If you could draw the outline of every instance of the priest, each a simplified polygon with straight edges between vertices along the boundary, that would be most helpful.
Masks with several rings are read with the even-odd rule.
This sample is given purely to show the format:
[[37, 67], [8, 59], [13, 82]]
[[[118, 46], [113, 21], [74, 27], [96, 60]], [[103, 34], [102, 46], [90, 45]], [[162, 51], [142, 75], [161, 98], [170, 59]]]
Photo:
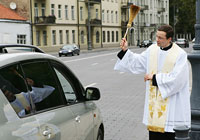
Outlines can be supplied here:
[[175, 140], [175, 134], [173, 128], [177, 126], [186, 126], [190, 127], [191, 125], [190, 95], [189, 88], [189, 70], [187, 58], [187, 53], [177, 45], [172, 42], [173, 34], [174, 34], [173, 29], [170, 25], [163, 25], [158, 28], [156, 35], [156, 39], [157, 43], [152, 45], [140, 54], [135, 53], [130, 51], [127, 47], [127, 42], [125, 38], [123, 38], [120, 44], [121, 50], [117, 55], [119, 59], [115, 65], [114, 69], [125, 72], [129, 72], [135, 74], [139, 74], [144, 73], [144, 80], [146, 83], [146, 92], [144, 110], [143, 123], [146, 125], [149, 132], [149, 140]]

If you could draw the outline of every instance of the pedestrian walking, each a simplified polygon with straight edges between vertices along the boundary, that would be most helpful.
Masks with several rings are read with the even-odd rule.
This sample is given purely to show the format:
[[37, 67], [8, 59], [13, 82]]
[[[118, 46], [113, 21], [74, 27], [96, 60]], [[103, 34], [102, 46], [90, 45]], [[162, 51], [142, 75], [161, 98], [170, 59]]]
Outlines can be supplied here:
[[[141, 54], [137, 54], [131, 51], [127, 47], [127, 42], [125, 38], [123, 38], [120, 44], [121, 50], [117, 55], [119, 59], [115, 65], [114, 69], [119, 70], [125, 72], [130, 72], [134, 74], [144, 74], [144, 80], [146, 83], [146, 93], [144, 109], [143, 122], [146, 125], [149, 132], [149, 140], [174, 140], [175, 138], [174, 127], [184, 125], [190, 127], [191, 125], [190, 95], [189, 90], [189, 70], [187, 58], [187, 53], [177, 45], [172, 42], [173, 34], [174, 34], [173, 29], [170, 25], [163, 25], [158, 28], [156, 35], [157, 44], [153, 44], [143, 52]], [[124, 85], [129, 83], [123, 83]]]

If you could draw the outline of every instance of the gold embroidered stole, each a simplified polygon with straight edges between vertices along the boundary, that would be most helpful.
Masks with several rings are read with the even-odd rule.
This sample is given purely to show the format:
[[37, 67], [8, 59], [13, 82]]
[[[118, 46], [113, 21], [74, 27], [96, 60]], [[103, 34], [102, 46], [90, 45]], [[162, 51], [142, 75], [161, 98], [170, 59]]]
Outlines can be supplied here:
[[[161, 94], [159, 90], [156, 86], [152, 86], [152, 81], [150, 81], [149, 92], [149, 106], [148, 122], [148, 126], [147, 126], [149, 131], [160, 132], [164, 133], [165, 125], [167, 114], [167, 110], [169, 99], [170, 98], [167, 98], [163, 100]], [[179, 50], [179, 47], [173, 44], [172, 48], [168, 50], [168, 53], [164, 61], [164, 64], [162, 69], [162, 73], [169, 73], [174, 67]], [[155, 74], [157, 73], [158, 59], [158, 51], [160, 48], [156, 45], [154, 45], [150, 50], [150, 56], [149, 69], [151, 74]]]
[[[24, 109], [26, 109], [27, 107], [31, 107], [30, 106], [28, 102], [22, 94], [15, 94], [16, 97], [20, 102]], [[18, 106], [14, 104], [11, 104], [17, 114], [18, 113], [21, 111], [21, 108]]]

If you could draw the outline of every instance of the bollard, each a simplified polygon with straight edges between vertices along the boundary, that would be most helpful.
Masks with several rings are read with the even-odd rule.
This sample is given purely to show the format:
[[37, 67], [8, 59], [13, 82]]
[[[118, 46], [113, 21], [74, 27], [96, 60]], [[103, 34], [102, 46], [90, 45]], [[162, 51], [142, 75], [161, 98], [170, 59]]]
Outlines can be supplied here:
[[175, 134], [175, 140], [190, 140], [189, 133], [190, 128], [186, 126], [178, 126], [174, 128]]

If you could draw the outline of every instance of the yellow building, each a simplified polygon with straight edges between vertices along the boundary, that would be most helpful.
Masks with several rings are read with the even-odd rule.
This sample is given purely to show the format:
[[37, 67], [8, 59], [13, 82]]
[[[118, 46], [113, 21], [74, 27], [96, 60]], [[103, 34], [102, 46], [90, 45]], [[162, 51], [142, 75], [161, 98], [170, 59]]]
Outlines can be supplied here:
[[24, 15], [31, 20], [32, 43], [46, 51], [58, 51], [62, 45], [67, 44], [77, 44], [81, 49], [91, 49], [105, 47], [118, 47], [121, 39], [126, 31], [126, 26], [128, 22], [129, 16], [129, 8], [130, 4], [140, 5], [141, 9], [133, 23], [131, 28], [127, 36], [129, 45], [137, 45], [142, 41], [148, 39], [155, 40], [155, 35], [156, 29], [160, 24], [169, 24], [169, 0], [1, 0], [1, 2], [8, 7], [10, 2], [15, 2], [18, 6], [16, 12], [21, 15]]

